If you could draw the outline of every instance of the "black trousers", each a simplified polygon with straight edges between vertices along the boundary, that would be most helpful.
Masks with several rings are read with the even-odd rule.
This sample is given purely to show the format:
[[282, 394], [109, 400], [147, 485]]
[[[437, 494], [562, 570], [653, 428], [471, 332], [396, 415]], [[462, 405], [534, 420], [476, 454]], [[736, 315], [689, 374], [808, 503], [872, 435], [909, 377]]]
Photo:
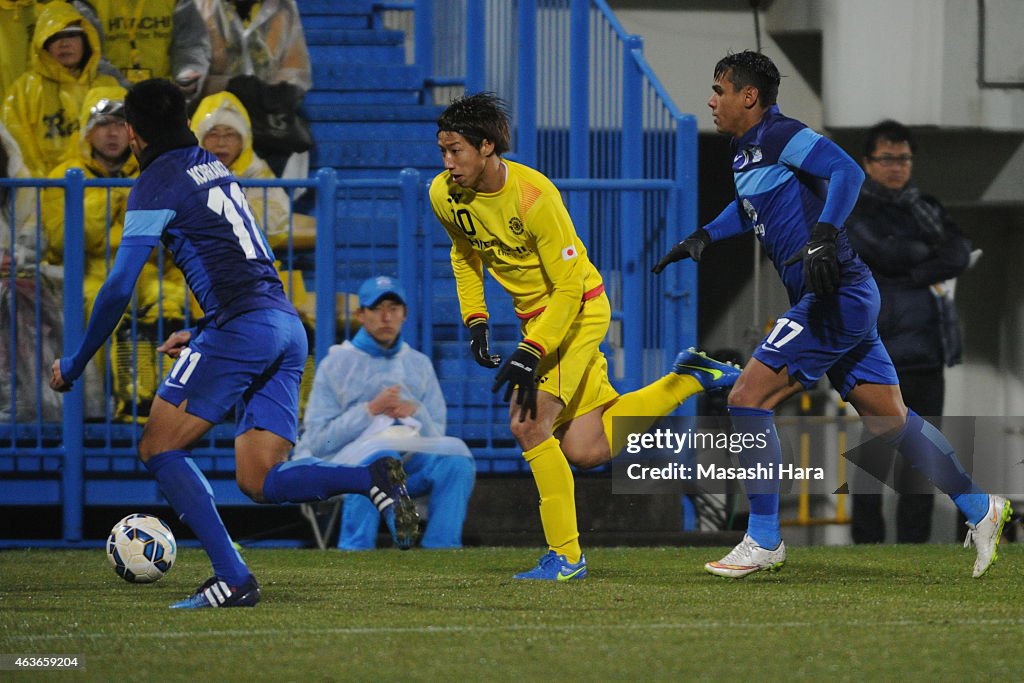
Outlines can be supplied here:
[[[940, 367], [934, 370], [918, 371], [901, 371], [897, 369], [904, 401], [906, 405], [941, 429], [941, 420], [944, 404], [944, 369]], [[899, 494], [897, 509], [897, 543], [926, 543], [930, 537], [934, 494]], [[882, 543], [885, 539], [885, 525], [882, 513], [882, 496], [878, 494], [854, 494], [852, 498], [852, 536], [854, 543]], [[894, 473], [896, 480], [910, 476], [911, 467], [907, 461], [901, 458], [899, 462], [903, 471]]]

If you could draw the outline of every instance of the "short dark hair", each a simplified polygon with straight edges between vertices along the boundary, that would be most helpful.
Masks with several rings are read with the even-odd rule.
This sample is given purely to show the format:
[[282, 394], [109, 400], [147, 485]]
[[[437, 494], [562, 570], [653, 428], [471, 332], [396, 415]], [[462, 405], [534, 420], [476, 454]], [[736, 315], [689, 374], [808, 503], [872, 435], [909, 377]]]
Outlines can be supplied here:
[[169, 80], [157, 78], [142, 81], [132, 86], [128, 91], [124, 102], [126, 120], [147, 144], [152, 144], [164, 139], [172, 138], [189, 130], [185, 98], [179, 88]]
[[506, 103], [492, 92], [481, 92], [475, 94], [454, 99], [437, 120], [438, 132], [449, 131], [459, 133], [471, 144], [479, 150], [484, 139], [489, 140], [493, 143], [496, 154], [500, 155], [510, 150], [510, 126]]
[[869, 128], [866, 134], [863, 150], [865, 158], [873, 155], [879, 141], [883, 140], [893, 143], [907, 143], [912, 153], [916, 152], [916, 141], [908, 127], [892, 119], [886, 119]]
[[776, 66], [770, 58], [759, 52], [747, 50], [737, 53], [732, 53], [721, 59], [716, 65], [714, 71], [715, 81], [728, 74], [728, 79], [737, 90], [749, 85], [758, 89], [759, 96], [758, 101], [761, 106], [766, 108], [776, 103], [780, 82], [780, 75]]

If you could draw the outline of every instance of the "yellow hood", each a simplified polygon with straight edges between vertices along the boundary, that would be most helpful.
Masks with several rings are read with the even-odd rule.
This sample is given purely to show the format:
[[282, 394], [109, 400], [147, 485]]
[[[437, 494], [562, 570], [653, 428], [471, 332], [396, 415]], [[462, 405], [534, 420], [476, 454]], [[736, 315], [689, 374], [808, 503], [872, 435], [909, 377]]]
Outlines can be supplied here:
[[230, 92], [223, 91], [205, 97], [199, 104], [191, 120], [191, 129], [201, 144], [206, 134], [217, 125], [225, 125], [237, 131], [242, 137], [242, 151], [231, 167], [232, 172], [237, 174], [248, 168], [253, 159], [252, 136], [251, 123], [247, 110], [238, 98]]
[[[95, 27], [88, 21], [70, 4], [63, 2], [50, 2], [43, 7], [38, 16], [32, 43], [32, 63], [33, 69], [55, 81], [90, 83], [95, 77], [101, 52], [96, 48], [101, 44]], [[84, 31], [83, 35], [86, 44], [85, 53], [85, 63], [80, 74], [77, 78], [55, 60], [44, 47], [48, 39], [72, 25], [77, 25]]]

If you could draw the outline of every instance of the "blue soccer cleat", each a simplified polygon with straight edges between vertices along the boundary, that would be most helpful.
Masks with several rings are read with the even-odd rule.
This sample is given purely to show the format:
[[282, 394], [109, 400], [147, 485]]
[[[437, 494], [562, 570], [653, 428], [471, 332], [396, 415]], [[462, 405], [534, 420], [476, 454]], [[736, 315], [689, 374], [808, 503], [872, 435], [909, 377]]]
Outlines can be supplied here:
[[231, 586], [225, 581], [214, 576], [207, 580], [190, 597], [170, 605], [171, 609], [188, 609], [230, 607], [252, 607], [258, 603], [260, 596], [260, 589], [254, 576], [250, 575], [240, 586]]
[[740, 376], [741, 368], [734, 364], [721, 362], [711, 358], [704, 353], [692, 347], [678, 354], [673, 365], [673, 372], [680, 375], [687, 375], [696, 379], [706, 391], [725, 389], [732, 387]]
[[412, 547], [419, 532], [420, 517], [406, 487], [407, 476], [400, 460], [388, 457], [379, 459], [370, 464], [371, 488], [367, 494], [371, 501], [376, 505], [382, 516], [395, 544], [399, 549], [406, 550]]
[[554, 550], [550, 550], [542, 556], [534, 569], [514, 575], [514, 579], [542, 580], [563, 582], [584, 579], [587, 575], [586, 555], [582, 555], [578, 563], [570, 563], [564, 555], [556, 554]]

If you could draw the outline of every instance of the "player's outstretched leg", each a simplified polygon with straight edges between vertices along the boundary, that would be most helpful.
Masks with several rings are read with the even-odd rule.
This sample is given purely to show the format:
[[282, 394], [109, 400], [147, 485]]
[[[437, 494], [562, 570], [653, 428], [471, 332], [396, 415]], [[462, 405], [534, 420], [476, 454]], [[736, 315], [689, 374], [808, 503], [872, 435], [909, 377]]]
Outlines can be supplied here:
[[[263, 501], [276, 504], [308, 502], [327, 499], [343, 493], [359, 493], [367, 496], [382, 514], [397, 546], [405, 550], [411, 547], [418, 530], [419, 516], [405, 486], [406, 476], [401, 461], [392, 457], [381, 458], [367, 466], [353, 467], [336, 464], [311, 457], [305, 457], [273, 465], [263, 481]], [[397, 503], [396, 510], [390, 508]]]
[[732, 578], [740, 578], [759, 571], [776, 571], [784, 565], [786, 558], [785, 544], [781, 541], [775, 549], [771, 550], [759, 546], [755, 540], [746, 534], [742, 541], [721, 560], [709, 562], [704, 565], [705, 570], [715, 575]]
[[515, 579], [537, 580], [560, 581], [581, 580], [587, 577], [587, 568], [585, 555], [581, 555], [580, 560], [575, 563], [570, 562], [564, 555], [557, 554], [554, 550], [549, 550], [545, 555], [541, 556], [536, 567], [528, 571], [513, 575]]
[[[668, 415], [692, 396], [703, 391], [727, 389], [735, 383], [741, 372], [740, 367], [715, 360], [691, 347], [677, 355], [671, 372], [646, 386], [618, 397], [602, 414], [605, 436], [609, 443], [611, 457], [618, 455], [613, 432], [614, 418], [625, 417], [632, 419], [631, 426], [635, 429], [647, 429], [656, 417]], [[649, 422], [638, 421], [639, 416], [649, 416]]]
[[1010, 503], [1006, 498], [994, 494], [989, 496], [989, 505], [987, 515], [976, 523], [967, 522], [968, 530], [963, 547], [968, 548], [972, 544], [976, 547], [977, 555], [973, 570], [973, 577], [977, 578], [982, 576], [997, 559], [997, 549], [1005, 522], [1011, 520], [1012, 510]]
[[377, 460], [370, 464], [371, 487], [368, 496], [381, 513], [397, 547], [403, 550], [411, 548], [419, 532], [420, 517], [406, 487], [407, 476], [400, 460], [388, 456]]
[[210, 578], [199, 587], [193, 595], [169, 606], [174, 609], [218, 608], [229, 607], [252, 607], [258, 603], [260, 596], [260, 588], [254, 576], [250, 575], [246, 581], [237, 586], [231, 586], [225, 581], [215, 576]]
[[687, 375], [696, 379], [706, 391], [725, 389], [733, 386], [741, 373], [741, 368], [733, 364], [718, 361], [691, 347], [677, 354], [673, 367], [673, 372], [678, 375]]

